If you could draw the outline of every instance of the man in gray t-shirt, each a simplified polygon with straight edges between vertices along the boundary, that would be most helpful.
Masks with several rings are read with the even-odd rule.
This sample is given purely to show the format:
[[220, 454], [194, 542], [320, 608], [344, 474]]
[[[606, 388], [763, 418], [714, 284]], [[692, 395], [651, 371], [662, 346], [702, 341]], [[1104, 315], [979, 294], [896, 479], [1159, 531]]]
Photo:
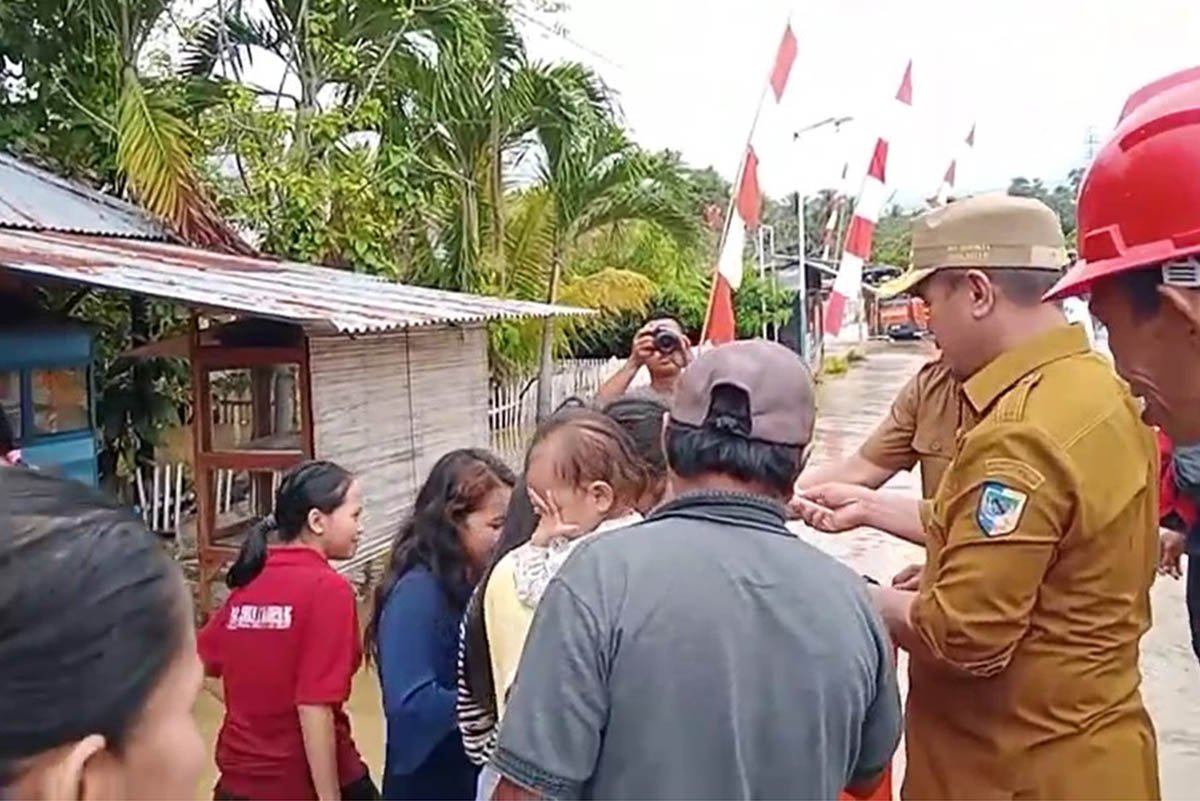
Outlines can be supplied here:
[[902, 718], [890, 643], [858, 575], [787, 531], [785, 507], [813, 429], [813, 391], [809, 374], [796, 355], [773, 343], [754, 341], [722, 346], [700, 357], [680, 378], [664, 439], [677, 497], [636, 526], [603, 535], [580, 546], [548, 587], [539, 605], [502, 725], [493, 764], [503, 777], [496, 797], [749, 799], [754, 798], [835, 798], [843, 788], [867, 793], [878, 783], [899, 741]]

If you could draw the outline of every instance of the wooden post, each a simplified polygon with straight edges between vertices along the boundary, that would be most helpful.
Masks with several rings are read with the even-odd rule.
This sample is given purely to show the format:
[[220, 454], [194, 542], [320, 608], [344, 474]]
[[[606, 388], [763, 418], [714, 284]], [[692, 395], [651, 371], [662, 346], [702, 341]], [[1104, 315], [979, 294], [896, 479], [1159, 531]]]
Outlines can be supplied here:
[[198, 572], [198, 610], [203, 620], [209, 614], [212, 604], [210, 583], [213, 577], [214, 557], [211, 540], [215, 527], [214, 499], [211, 474], [204, 466], [204, 454], [211, 450], [211, 398], [208, 371], [200, 357], [200, 332], [197, 313], [192, 312], [189, 326], [189, 356], [193, 402], [192, 430], [194, 483], [196, 491], [197, 511], [196, 535]]

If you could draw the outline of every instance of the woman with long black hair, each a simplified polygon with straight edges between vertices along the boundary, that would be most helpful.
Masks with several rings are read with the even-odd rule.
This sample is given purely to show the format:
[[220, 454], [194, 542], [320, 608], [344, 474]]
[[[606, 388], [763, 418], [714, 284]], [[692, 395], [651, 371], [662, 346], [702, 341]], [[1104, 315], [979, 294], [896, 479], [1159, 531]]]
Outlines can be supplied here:
[[473, 799], [477, 770], [465, 757], [455, 712], [455, 668], [459, 623], [466, 605], [497, 540], [515, 480], [512, 471], [491, 453], [474, 448], [449, 452], [436, 463], [417, 496], [411, 516], [404, 522], [393, 544], [387, 573], [376, 591], [374, 610], [365, 636], [378, 666], [387, 725], [387, 740], [383, 792], [387, 799]]
[[137, 517], [89, 488], [32, 471], [0, 468], [0, 799], [192, 799], [205, 761], [205, 747], [191, 712], [203, 678], [196, 654], [192, 604], [181, 571]]
[[[359, 483], [352, 473], [329, 461], [312, 461], [297, 466], [284, 475], [276, 495], [275, 513], [251, 530], [226, 578], [232, 593], [199, 635], [199, 650], [208, 675], [222, 678], [226, 713], [217, 744], [216, 760], [220, 775], [215, 793], [216, 799], [375, 799], [379, 796], [352, 738], [349, 719], [343, 708], [362, 657], [355, 595], [349, 583], [331, 567], [328, 560], [352, 557], [361, 531], [362, 496]], [[268, 548], [268, 534], [279, 543]]]

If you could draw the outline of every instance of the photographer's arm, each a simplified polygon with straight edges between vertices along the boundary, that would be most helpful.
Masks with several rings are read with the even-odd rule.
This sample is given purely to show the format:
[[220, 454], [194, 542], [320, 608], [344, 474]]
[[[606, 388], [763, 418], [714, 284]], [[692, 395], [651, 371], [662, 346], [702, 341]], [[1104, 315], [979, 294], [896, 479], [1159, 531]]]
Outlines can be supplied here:
[[603, 383], [597, 391], [595, 399], [598, 406], [604, 406], [622, 397], [627, 391], [637, 372], [642, 365], [631, 356], [621, 368]]

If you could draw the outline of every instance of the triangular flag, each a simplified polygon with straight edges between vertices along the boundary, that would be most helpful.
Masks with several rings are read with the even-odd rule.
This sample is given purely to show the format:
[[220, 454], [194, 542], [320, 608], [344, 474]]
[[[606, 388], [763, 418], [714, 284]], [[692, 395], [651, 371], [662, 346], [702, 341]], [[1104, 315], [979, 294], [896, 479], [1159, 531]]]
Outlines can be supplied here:
[[736, 209], [747, 227], [753, 229], [758, 227], [760, 219], [760, 207], [761, 203], [760, 190], [757, 171], [758, 159], [753, 147], [748, 147], [739, 183], [736, 200]]
[[731, 287], [719, 272], [715, 277], [701, 341], [718, 345], [734, 341], [736, 337], [736, 328]]
[[719, 274], [724, 276], [732, 290], [738, 290], [742, 281], [744, 267], [743, 263], [746, 237], [746, 227], [739, 215], [730, 220], [729, 227], [719, 256], [717, 268]]
[[910, 60], [907, 64], [896, 98], [900, 102], [907, 105], [912, 105], [912, 61]]
[[786, 87], [791, 70], [797, 55], [797, 41], [789, 24], [786, 28], [778, 50], [770, 78], [770, 84], [777, 102], [781, 99]]

